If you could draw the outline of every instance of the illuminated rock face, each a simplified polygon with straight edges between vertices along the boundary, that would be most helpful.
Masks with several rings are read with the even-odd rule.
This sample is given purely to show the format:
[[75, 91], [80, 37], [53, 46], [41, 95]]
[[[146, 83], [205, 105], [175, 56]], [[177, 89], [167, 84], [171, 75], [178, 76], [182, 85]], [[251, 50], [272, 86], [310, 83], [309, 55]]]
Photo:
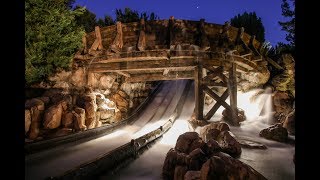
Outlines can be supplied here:
[[259, 135], [267, 139], [269, 139], [281, 142], [286, 142], [288, 138], [288, 133], [286, 128], [282, 127], [282, 124], [280, 123], [278, 123], [274, 125], [260, 131]]
[[[214, 127], [208, 131], [215, 129], [220, 132], [220, 130], [215, 128], [219, 127], [222, 131], [217, 138], [218, 141], [212, 138], [205, 143], [196, 132], [187, 132], [179, 136], [175, 148], [170, 149], [167, 154], [163, 165], [162, 174], [162, 179], [167, 180], [172, 179], [176, 180], [185, 179], [199, 179], [203, 180], [216, 179], [238, 179], [242, 180], [249, 179], [267, 179], [248, 165], [226, 154], [222, 153], [224, 147], [237, 147], [234, 142], [236, 141], [230, 131], [223, 125], [216, 123], [213, 125], [208, 125], [207, 128]], [[226, 151], [227, 153], [234, 154], [233, 151]], [[221, 149], [220, 143], [222, 147]]]

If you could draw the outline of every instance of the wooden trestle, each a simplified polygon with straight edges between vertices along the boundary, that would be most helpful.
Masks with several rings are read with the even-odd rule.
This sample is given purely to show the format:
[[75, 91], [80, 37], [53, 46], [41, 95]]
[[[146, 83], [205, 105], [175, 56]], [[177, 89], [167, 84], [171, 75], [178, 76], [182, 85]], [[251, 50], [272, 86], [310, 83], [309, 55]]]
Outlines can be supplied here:
[[[190, 79], [194, 80], [195, 84], [195, 118], [198, 120], [209, 120], [222, 105], [225, 108], [235, 116], [237, 115], [237, 79], [241, 79], [241, 74], [245, 74], [250, 72], [263, 73], [268, 72], [264, 58], [260, 55], [257, 49], [260, 43], [245, 33], [243, 28], [237, 29], [231, 26], [227, 23], [223, 26], [205, 23], [203, 18], [199, 22], [176, 20], [172, 17], [167, 21], [163, 20], [146, 22], [142, 20], [138, 23], [121, 24], [119, 21], [116, 25], [103, 28], [102, 30], [97, 26], [94, 32], [88, 34], [83, 38], [84, 48], [81, 54], [78, 53], [75, 57], [80, 63], [83, 62], [87, 68], [88, 77], [92, 77], [93, 73], [111, 73], [121, 75], [126, 82], [138, 82], [167, 80]], [[207, 114], [203, 114], [205, 93], [217, 101]], [[214, 86], [221, 87], [227, 89], [220, 96], [210, 89]], [[230, 104], [224, 101], [230, 96]]]

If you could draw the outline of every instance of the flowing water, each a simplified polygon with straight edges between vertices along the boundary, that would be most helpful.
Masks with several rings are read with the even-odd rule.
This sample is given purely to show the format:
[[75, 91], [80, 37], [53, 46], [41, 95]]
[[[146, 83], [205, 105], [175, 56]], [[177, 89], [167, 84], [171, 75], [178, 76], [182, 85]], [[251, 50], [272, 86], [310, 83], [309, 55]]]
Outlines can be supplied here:
[[[293, 162], [293, 155], [295, 151], [294, 145], [287, 144], [269, 140], [259, 137], [259, 132], [263, 129], [270, 126], [272, 107], [272, 95], [271, 89], [258, 89], [244, 93], [238, 92], [238, 107], [244, 110], [247, 118], [247, 120], [242, 123], [240, 127], [230, 127], [232, 133], [236, 135], [237, 138], [261, 143], [268, 147], [266, 150], [258, 149], [252, 149], [242, 148], [242, 153], [239, 159], [240, 160], [254, 168], [268, 179], [273, 180], [290, 180], [295, 179], [295, 166]], [[185, 132], [193, 130], [188, 124], [187, 120], [191, 118], [192, 113], [194, 109], [194, 89], [191, 87], [186, 101], [183, 107], [182, 113], [173, 126], [163, 137], [163, 138], [146, 151], [140, 157], [124, 168], [112, 174], [105, 174], [99, 177], [100, 180], [109, 179], [134, 180], [161, 179], [162, 166], [165, 159], [166, 154], [170, 148], [173, 148], [179, 135]], [[211, 122], [221, 120], [223, 108], [221, 107], [211, 119]], [[211, 107], [205, 107], [206, 111]], [[199, 128], [194, 131], [199, 132]], [[229, 102], [228, 98], [225, 102]]]

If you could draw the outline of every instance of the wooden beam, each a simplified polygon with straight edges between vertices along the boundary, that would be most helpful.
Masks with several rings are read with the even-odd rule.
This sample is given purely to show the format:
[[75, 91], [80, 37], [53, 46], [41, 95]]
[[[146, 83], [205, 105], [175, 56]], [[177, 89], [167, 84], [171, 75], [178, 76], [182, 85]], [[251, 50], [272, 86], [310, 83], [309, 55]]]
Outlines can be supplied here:
[[202, 87], [202, 65], [200, 64], [196, 67], [195, 68], [194, 74], [195, 92], [195, 116], [196, 120], [203, 120], [203, 113], [204, 99], [204, 95]]
[[98, 41], [98, 47], [96, 47], [100, 50], [104, 49], [103, 48], [101, 35], [100, 28], [99, 26], [96, 26], [95, 29], [96, 40]]
[[225, 101], [229, 95], [229, 91], [227, 88], [225, 91], [219, 99], [219, 101], [216, 101], [216, 103], [214, 105], [205, 116], [204, 119], [207, 120], [208, 120], [214, 115], [221, 105], [221, 102], [225, 102]]
[[237, 120], [237, 111], [238, 113], [237, 106], [237, 87], [236, 70], [236, 66], [238, 66], [234, 63], [232, 63], [232, 65], [229, 71], [229, 82], [228, 84], [230, 92], [230, 104], [232, 116], [233, 117], [232, 119], [235, 125], [239, 124], [239, 122]]
[[93, 64], [103, 64], [119, 62], [137, 61], [147, 61], [164, 60], [168, 60], [168, 57], [164, 56], [166, 57], [135, 57], [121, 58], [113, 59], [101, 60], [94, 62], [91, 63]]
[[117, 73], [126, 77], [129, 77], [130, 79], [131, 75], [130, 74], [125, 72], [119, 71], [114, 71]]
[[190, 71], [194, 70], [194, 66], [183, 66], [179, 67], [167, 67], [149, 68], [134, 68], [117, 70], [113, 69], [103, 68], [94, 68], [90, 67], [88, 70], [88, 71], [93, 72], [119, 72], [117, 71], [126, 72], [134, 72], [151, 71], [165, 71], [163, 70], [168, 69], [170, 71]]
[[170, 72], [166, 75], [164, 75], [161, 73], [149, 73], [139, 74], [135, 75], [131, 74], [131, 77], [126, 78], [125, 81], [128, 82], [134, 83], [135, 82], [155, 81], [166, 80], [171, 80], [188, 79], [193, 79], [194, 77], [193, 72], [191, 71], [189, 72]]
[[82, 42], [84, 50], [84, 54], [87, 54], [88, 52], [87, 41], [86, 34], [86, 32], [82, 38]]
[[212, 80], [206, 81], [207, 80], [203, 80], [203, 84], [209, 86], [216, 86], [223, 87], [227, 87], [227, 83], [223, 82], [216, 82]]
[[202, 88], [207, 94], [218, 102], [219, 101], [221, 105], [227, 109], [230, 109], [230, 107], [226, 102], [222, 101], [221, 102], [221, 98], [209, 88], [207, 86], [203, 86]]

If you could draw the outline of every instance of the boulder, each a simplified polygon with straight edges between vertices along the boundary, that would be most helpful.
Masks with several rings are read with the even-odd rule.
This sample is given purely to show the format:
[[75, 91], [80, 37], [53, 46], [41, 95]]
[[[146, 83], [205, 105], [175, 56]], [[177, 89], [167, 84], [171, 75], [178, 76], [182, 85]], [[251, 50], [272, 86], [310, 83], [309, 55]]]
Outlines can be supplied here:
[[244, 121], [245, 119], [246, 121], [246, 117], [243, 110], [239, 108], [237, 109], [238, 111], [237, 116], [235, 117], [236, 119], [234, 120], [233, 116], [232, 118], [232, 114], [231, 111], [230, 111], [226, 109], [224, 109], [222, 113], [223, 117], [223, 121], [224, 120], [228, 122], [233, 125], [239, 125], [239, 123]]
[[88, 73], [88, 86], [95, 88], [99, 86], [100, 82], [99, 83], [99, 78], [101, 77], [100, 73]]
[[200, 178], [200, 171], [188, 171], [185, 173], [184, 180], [199, 180]]
[[218, 129], [210, 129], [205, 136], [205, 142], [207, 142], [212, 139], [215, 140], [217, 140], [218, 136], [219, 135], [221, 131]]
[[184, 180], [184, 176], [188, 169], [186, 166], [176, 166], [174, 172], [174, 178], [172, 179], [177, 180]]
[[179, 152], [183, 153], [188, 154], [195, 149], [200, 148], [205, 148], [205, 143], [199, 136], [197, 132], [187, 132], [185, 133], [180, 135], [177, 140], [176, 144], [175, 149], [176, 150]]
[[88, 129], [91, 129], [95, 127], [96, 119], [95, 120], [96, 115], [95, 113], [97, 109], [96, 100], [96, 96], [94, 94], [90, 94], [85, 96], [84, 97], [85, 101], [84, 106], [86, 116], [85, 123]]
[[85, 76], [86, 73], [85, 68], [79, 68], [72, 73], [70, 81], [71, 81], [71, 84], [77, 87], [82, 87], [84, 86], [86, 81], [85, 82], [86, 77]]
[[175, 150], [176, 149], [171, 148], [166, 155], [165, 160], [163, 165], [162, 174], [162, 178], [166, 180], [168, 179], [172, 179], [174, 178], [175, 170], [176, 165], [180, 165], [183, 166], [187, 164], [188, 164], [189, 160], [188, 155], [184, 153], [180, 153]]
[[60, 82], [63, 81], [68, 81], [71, 75], [71, 71], [67, 71], [63, 70], [57, 73], [53, 76], [50, 76], [48, 79], [51, 81], [59, 82], [60, 80]]
[[232, 156], [233, 157], [239, 157], [241, 153], [242, 152], [240, 143], [236, 140], [234, 135], [229, 131], [222, 131], [219, 135], [217, 139], [217, 141], [222, 150], [222, 152], [224, 152]]
[[73, 117], [73, 113], [69, 111], [67, 112], [66, 112], [62, 114], [62, 118], [61, 122], [63, 127], [68, 128], [73, 128], [73, 122], [74, 118]]
[[31, 123], [31, 114], [29, 109], [25, 109], [25, 133], [26, 135], [28, 131], [29, 131]]
[[267, 149], [267, 147], [263, 144], [249, 140], [246, 140], [242, 139], [237, 141], [240, 143], [241, 147], [251, 149]]
[[286, 128], [289, 134], [295, 135], [295, 109], [293, 109], [293, 111], [288, 114], [285, 119], [283, 123], [283, 127]]
[[250, 166], [246, 164], [223, 153], [217, 153], [214, 155], [203, 164], [201, 169], [200, 172], [200, 178], [201, 180], [222, 179], [227, 179], [248, 180], [266, 180], [266, 178], [261, 174], [255, 170]]
[[115, 110], [111, 109], [110, 110], [107, 109], [99, 111], [100, 113], [100, 119], [101, 119], [105, 120], [113, 117], [114, 115], [115, 117]]
[[216, 140], [212, 139], [211, 139], [206, 143], [207, 145], [207, 154], [209, 157], [213, 154], [217, 152], [221, 151], [221, 148], [219, 144]]
[[58, 129], [54, 134], [50, 135], [51, 138], [56, 137], [69, 135], [73, 133], [73, 129], [69, 128], [60, 128], [62, 129]]
[[116, 77], [114, 76], [108, 75], [104, 75], [100, 77], [99, 84], [99, 88], [102, 89], [109, 89], [113, 86], [113, 82], [114, 84]]
[[273, 108], [276, 112], [277, 113], [281, 113], [288, 114], [292, 111], [293, 107], [293, 104], [294, 100], [293, 96], [287, 93], [288, 92], [276, 91], [273, 96]]
[[69, 89], [70, 87], [70, 86], [67, 82], [61, 81], [59, 81], [55, 83], [53, 87], [54, 88]]
[[72, 111], [74, 119], [74, 129], [80, 131], [86, 130], [87, 128], [85, 124], [85, 110], [82, 108], [77, 107], [73, 109], [75, 110], [73, 111]]
[[32, 140], [35, 140], [38, 136], [40, 131], [39, 130], [41, 123], [41, 116], [43, 111], [38, 109], [37, 106], [34, 106], [30, 108], [31, 120], [31, 125], [30, 125], [28, 138]]
[[196, 171], [201, 169], [203, 163], [206, 162], [207, 158], [205, 153], [199, 148], [194, 149], [192, 152], [191, 151], [188, 155], [188, 161], [189, 159], [187, 166], [188, 166], [188, 170], [194, 170]]
[[[211, 122], [210, 124], [206, 125], [205, 126], [201, 128], [200, 133], [201, 138], [205, 140], [206, 141], [210, 140], [206, 138], [207, 134], [209, 136], [215, 136], [213, 137], [217, 136], [214, 134], [218, 134], [222, 131], [229, 131], [230, 129], [228, 125], [229, 124], [227, 124], [223, 122]], [[210, 129], [212, 134], [209, 133]], [[216, 129], [216, 130], [212, 130], [212, 129]], [[216, 131], [217, 129], [219, 131]]]
[[41, 100], [38, 98], [34, 98], [32, 99], [26, 100], [25, 105], [25, 109], [32, 109], [30, 108], [35, 107], [40, 111], [46, 110], [45, 109], [45, 103]]
[[286, 142], [288, 138], [288, 133], [286, 128], [282, 127], [282, 124], [280, 123], [278, 123], [274, 125], [260, 131], [259, 135], [267, 139], [273, 140], [281, 142]]
[[60, 126], [61, 124], [62, 113], [63, 111], [62, 103], [60, 103], [55, 105], [54, 105], [47, 109], [45, 112], [44, 116], [44, 120], [43, 124], [44, 128], [49, 129], [54, 129]]

